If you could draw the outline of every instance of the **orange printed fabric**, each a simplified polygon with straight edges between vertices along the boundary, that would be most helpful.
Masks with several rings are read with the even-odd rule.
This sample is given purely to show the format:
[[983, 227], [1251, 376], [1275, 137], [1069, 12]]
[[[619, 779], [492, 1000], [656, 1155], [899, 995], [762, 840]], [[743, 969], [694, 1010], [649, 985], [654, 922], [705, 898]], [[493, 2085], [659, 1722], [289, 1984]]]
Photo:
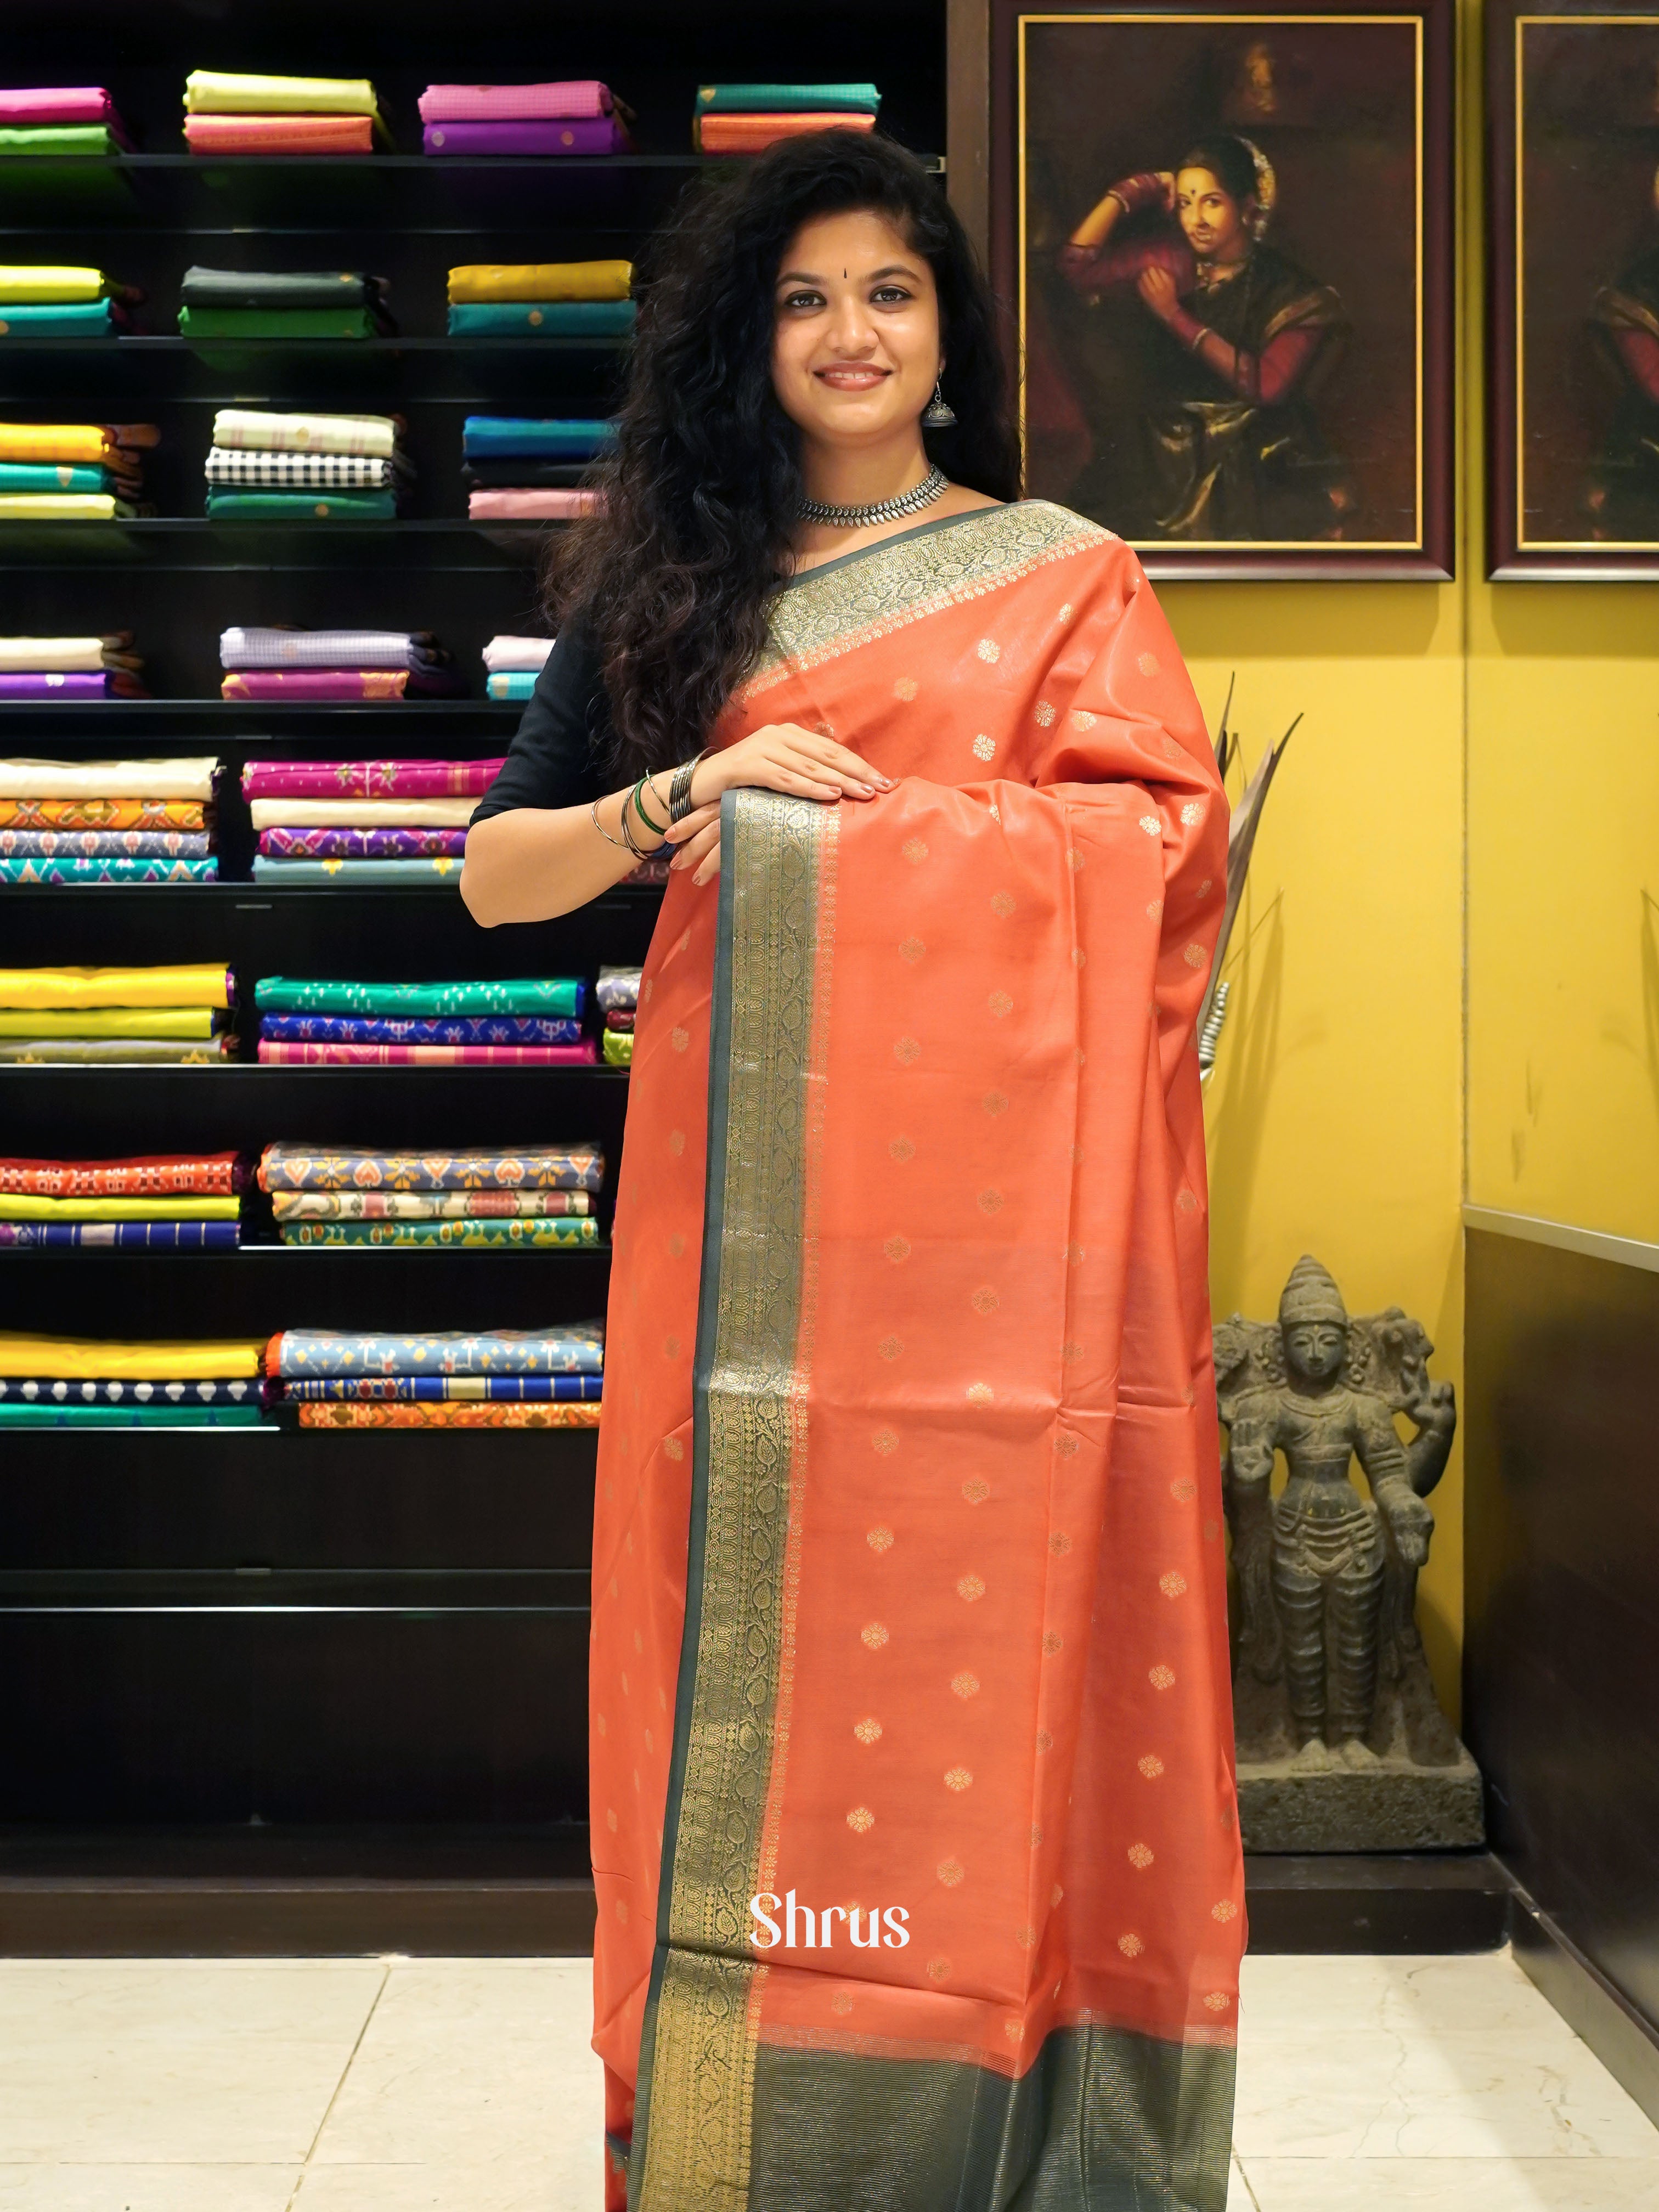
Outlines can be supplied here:
[[597, 1402], [537, 1402], [513, 1400], [480, 1402], [441, 1401], [305, 1401], [298, 1408], [301, 1426], [337, 1429], [586, 1429], [599, 1426], [601, 1407]]
[[1224, 898], [1226, 812], [1199, 708], [1168, 629], [1130, 550], [1065, 509], [1030, 501], [921, 527], [797, 579], [781, 596], [767, 649], [720, 735], [785, 720], [833, 732], [897, 780], [890, 795], [830, 809], [750, 791], [727, 794], [719, 897], [672, 878], [641, 984], [614, 1248], [594, 1547], [591, 1771], [598, 1916], [595, 2045], [606, 2064], [609, 2202], [642, 2212], [818, 2212], [1139, 2204], [1224, 2212], [1243, 1893], [1234, 1796], [1219, 1473], [1206, 1293], [1206, 1193], [1194, 1027]]
[[159, 799], [0, 799], [0, 828], [16, 830], [130, 830], [202, 832], [205, 824], [203, 802]]

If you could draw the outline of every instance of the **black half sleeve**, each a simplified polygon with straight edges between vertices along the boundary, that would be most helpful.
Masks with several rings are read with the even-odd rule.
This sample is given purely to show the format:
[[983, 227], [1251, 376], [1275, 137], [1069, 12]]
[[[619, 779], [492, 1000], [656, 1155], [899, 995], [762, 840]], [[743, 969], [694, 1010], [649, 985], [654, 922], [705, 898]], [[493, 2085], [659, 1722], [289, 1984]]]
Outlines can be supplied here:
[[580, 629], [563, 629], [538, 677], [502, 768], [471, 816], [472, 823], [509, 811], [525, 808], [551, 810], [586, 804], [603, 793], [602, 765], [611, 745], [609, 711], [597, 654]]

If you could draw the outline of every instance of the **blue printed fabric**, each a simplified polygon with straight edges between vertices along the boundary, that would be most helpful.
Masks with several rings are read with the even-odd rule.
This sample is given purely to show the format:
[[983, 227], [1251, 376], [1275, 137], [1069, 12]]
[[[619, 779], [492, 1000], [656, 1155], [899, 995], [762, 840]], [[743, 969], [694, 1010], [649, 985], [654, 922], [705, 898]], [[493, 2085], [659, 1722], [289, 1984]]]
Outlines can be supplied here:
[[414, 1375], [332, 1376], [295, 1381], [284, 1386], [283, 1395], [293, 1400], [362, 1401], [600, 1401], [603, 1395], [603, 1377], [598, 1374], [561, 1373], [553, 1375], [417, 1376]]
[[604, 1363], [604, 1328], [597, 1322], [568, 1328], [559, 1332], [507, 1331], [489, 1334], [449, 1332], [404, 1335], [289, 1329], [273, 1340], [266, 1364], [285, 1380], [313, 1376], [401, 1376], [602, 1374]]
[[270, 1041], [392, 1042], [409, 1044], [572, 1044], [580, 1042], [584, 1030], [580, 1019], [556, 1017], [514, 1016], [447, 1017], [412, 1018], [264, 1012], [260, 1018], [260, 1035]]
[[183, 1250], [228, 1250], [238, 1248], [240, 1223], [223, 1220], [165, 1222], [136, 1221], [65, 1223], [28, 1221], [0, 1223], [0, 1248], [66, 1249], [75, 1247]]

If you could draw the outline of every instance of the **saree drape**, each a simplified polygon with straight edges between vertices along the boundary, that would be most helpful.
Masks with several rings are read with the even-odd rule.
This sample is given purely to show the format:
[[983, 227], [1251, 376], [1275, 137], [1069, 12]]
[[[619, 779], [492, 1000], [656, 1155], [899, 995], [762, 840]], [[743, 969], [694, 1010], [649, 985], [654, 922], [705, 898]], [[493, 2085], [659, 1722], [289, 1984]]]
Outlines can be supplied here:
[[643, 976], [617, 1207], [594, 1542], [590, 1777], [598, 1915], [595, 2045], [608, 2069], [608, 2203], [655, 2212], [1223, 2212], [1243, 1890], [1234, 1799], [1218, 1446], [1209, 1349], [1205, 1163], [1194, 1029], [1225, 891], [1225, 811], [1196, 699], [1134, 556], [1107, 532], [1045, 502], [1024, 502], [927, 526], [799, 578], [781, 597], [767, 649], [719, 736], [787, 720], [833, 732], [897, 781], [878, 800], [825, 808], [751, 791], [727, 794], [719, 898], [672, 878]]

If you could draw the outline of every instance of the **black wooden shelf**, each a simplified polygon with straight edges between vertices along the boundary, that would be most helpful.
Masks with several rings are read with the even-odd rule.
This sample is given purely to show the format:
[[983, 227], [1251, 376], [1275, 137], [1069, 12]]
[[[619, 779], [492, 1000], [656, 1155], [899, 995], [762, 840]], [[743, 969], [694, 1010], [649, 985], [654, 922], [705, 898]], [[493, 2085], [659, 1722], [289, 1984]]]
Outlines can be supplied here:
[[479, 568], [533, 568], [550, 535], [568, 526], [553, 519], [524, 523], [479, 522], [460, 518], [301, 520], [281, 519], [247, 520], [185, 516], [103, 521], [60, 520], [12, 521], [0, 513], [0, 570], [136, 563], [190, 570], [284, 572], [339, 569], [376, 559], [384, 566], [442, 573]]

